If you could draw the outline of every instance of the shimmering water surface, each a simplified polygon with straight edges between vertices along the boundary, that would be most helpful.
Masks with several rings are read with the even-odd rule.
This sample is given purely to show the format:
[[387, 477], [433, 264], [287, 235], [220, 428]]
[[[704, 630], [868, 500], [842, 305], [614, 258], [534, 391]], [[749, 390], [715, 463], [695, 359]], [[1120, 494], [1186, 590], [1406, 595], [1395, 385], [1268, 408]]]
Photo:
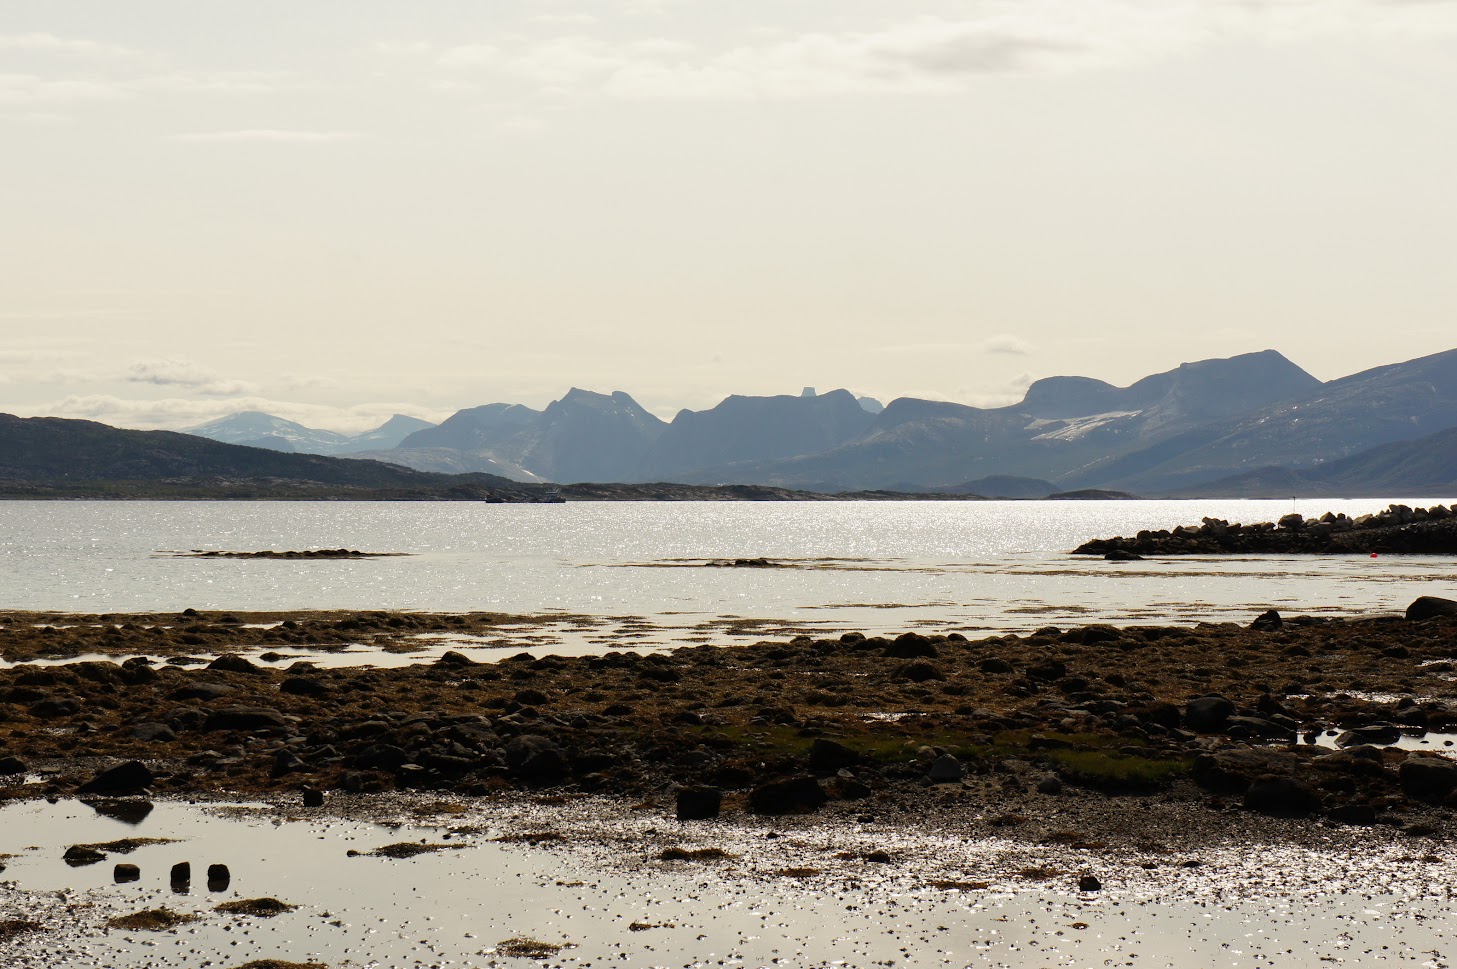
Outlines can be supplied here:
[[[70, 967], [236, 967], [263, 957], [315, 962], [340, 969], [513, 966], [750, 967], [1178, 967], [1449, 966], [1453, 862], [1347, 830], [1305, 847], [1207, 846], [1188, 853], [1130, 852], [1109, 858], [1065, 847], [898, 832], [873, 826], [791, 826], [776, 832], [753, 824], [685, 823], [592, 800], [551, 809], [410, 802], [399, 806], [401, 824], [327, 819], [240, 806], [220, 809], [161, 803], [138, 825], [121, 825], [74, 801], [0, 806], [10, 856], [5, 877], [22, 891], [10, 913], [49, 925], [45, 945], [21, 948], [6, 965], [27, 969]], [[122, 838], [171, 839], [79, 869], [61, 863], [67, 845]], [[161, 932], [105, 928], [111, 917], [158, 908], [196, 917], [195, 921]], [[298, 908], [271, 919], [217, 912], [222, 902], [273, 897]], [[723, 849], [718, 861], [662, 861], [664, 845]], [[369, 856], [374, 849], [406, 841], [444, 849], [402, 860]], [[509, 955], [513, 938], [560, 946], [535, 961]], [[201, 874], [216, 862], [230, 866], [228, 887], [211, 891]], [[119, 860], [139, 866], [139, 881], [112, 885], [112, 865]], [[169, 885], [170, 867], [188, 861], [195, 880], [180, 892]], [[556, 840], [533, 846], [509, 838], [545, 824]], [[1097, 870], [1104, 885], [1100, 892], [1079, 892], [1077, 873]], [[860, 860], [870, 848], [889, 851], [889, 865]]]
[[[0, 607], [95, 612], [332, 608], [549, 613], [643, 618], [660, 640], [689, 629], [711, 634], [738, 619], [770, 619], [812, 628], [890, 631], [917, 628], [970, 631], [1033, 628], [1051, 623], [1248, 620], [1255, 609], [1349, 615], [1398, 610], [1419, 594], [1457, 595], [1457, 560], [1432, 556], [1184, 557], [1115, 564], [1067, 553], [1086, 539], [1197, 522], [1205, 515], [1247, 522], [1300, 513], [1377, 511], [1400, 498], [1371, 500], [812, 503], [571, 503], [559, 505], [493, 505], [481, 503], [152, 502], [0, 502]], [[407, 556], [366, 560], [201, 560], [166, 553], [193, 550], [300, 550], [341, 547]], [[784, 565], [769, 569], [706, 567], [713, 560], [762, 557]]]

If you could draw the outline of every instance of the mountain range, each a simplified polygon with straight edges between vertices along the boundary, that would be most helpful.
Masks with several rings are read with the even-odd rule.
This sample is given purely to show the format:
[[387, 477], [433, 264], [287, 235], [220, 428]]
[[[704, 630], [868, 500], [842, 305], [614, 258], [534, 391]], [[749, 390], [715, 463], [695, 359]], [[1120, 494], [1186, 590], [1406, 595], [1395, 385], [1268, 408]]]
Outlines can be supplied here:
[[189, 432], [218, 439], [375, 459], [431, 472], [487, 472], [520, 481], [734, 483], [828, 492], [859, 490], [931, 491], [1032, 497], [1034, 492], [1110, 489], [1146, 494], [1298, 493], [1303, 486], [1333, 493], [1390, 493], [1406, 484], [1439, 491], [1457, 483], [1457, 473], [1442, 481], [1441, 461], [1424, 460], [1420, 444], [1396, 475], [1376, 473], [1398, 458], [1384, 447], [1431, 438], [1425, 447], [1449, 455], [1457, 440], [1438, 433], [1457, 426], [1457, 349], [1322, 382], [1272, 349], [1191, 363], [1119, 387], [1090, 377], [1062, 376], [1037, 380], [1019, 403], [995, 409], [911, 398], [896, 399], [879, 411], [845, 390], [762, 397], [733, 395], [705, 411], [684, 410], [664, 422], [621, 391], [605, 394], [575, 388], [542, 410], [500, 402], [461, 410], [438, 426], [398, 416], [376, 432], [347, 439], [254, 413], [212, 422]]
[[188, 433], [221, 442], [264, 448], [277, 451], [332, 455], [350, 454], [397, 447], [410, 434], [436, 426], [422, 419], [396, 414], [378, 428], [356, 435], [309, 428], [301, 424], [258, 411], [244, 411], [184, 430]]

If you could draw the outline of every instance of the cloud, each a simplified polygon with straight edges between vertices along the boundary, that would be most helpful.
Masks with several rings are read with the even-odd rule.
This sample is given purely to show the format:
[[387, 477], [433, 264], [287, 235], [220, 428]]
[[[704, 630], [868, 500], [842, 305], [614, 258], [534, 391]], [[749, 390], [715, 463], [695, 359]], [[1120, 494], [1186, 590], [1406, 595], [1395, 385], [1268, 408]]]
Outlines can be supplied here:
[[179, 386], [208, 396], [223, 396], [258, 393], [256, 385], [244, 381], [219, 378], [217, 374], [191, 361], [180, 359], [159, 359], [133, 363], [125, 372], [122, 379], [132, 383], [144, 383], [159, 386]]
[[1028, 355], [1033, 348], [1022, 339], [1010, 334], [998, 334], [982, 342], [979, 347], [986, 353], [1013, 355]]
[[1457, 3], [1439, 1], [1394, 3], [1388, 0], [1236, 0], [983, 0], [962, 18], [921, 17], [862, 32], [814, 32], [713, 50], [662, 38], [624, 42], [579, 35], [542, 39], [499, 37], [489, 44], [464, 44], [441, 51], [436, 62], [453, 70], [480, 70], [534, 83], [547, 90], [630, 98], [799, 98], [859, 94], [932, 94], [958, 91], [986, 75], [1064, 73], [1137, 64], [1181, 54], [1198, 46], [1228, 38], [1279, 41], [1332, 32], [1363, 34], [1380, 31], [1457, 32]]
[[55, 55], [110, 58], [138, 56], [138, 52], [125, 47], [83, 38], [70, 38], [42, 32], [24, 33], [0, 33], [0, 50], [32, 52]]
[[0, 104], [34, 105], [86, 101], [110, 101], [122, 99], [131, 95], [125, 88], [115, 83], [107, 81], [62, 79], [48, 79], [34, 74], [0, 74]]
[[169, 141], [192, 143], [284, 143], [317, 144], [334, 143], [356, 140], [364, 136], [359, 131], [321, 131], [274, 129], [241, 129], [235, 130], [173, 134], [166, 137]]

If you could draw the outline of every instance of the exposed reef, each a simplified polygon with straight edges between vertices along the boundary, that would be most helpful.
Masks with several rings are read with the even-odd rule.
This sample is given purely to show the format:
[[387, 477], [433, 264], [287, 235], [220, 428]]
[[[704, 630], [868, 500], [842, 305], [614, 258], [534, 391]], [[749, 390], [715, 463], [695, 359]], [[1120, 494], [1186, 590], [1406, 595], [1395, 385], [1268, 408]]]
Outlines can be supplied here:
[[[863, 802], [865, 811], [910, 812], [933, 791], [949, 792], [983, 814], [987, 830], [1020, 824], [1058, 800], [1092, 811], [1090, 838], [1138, 838], [1140, 822], [1115, 800], [1129, 797], [1215, 820], [1232, 810], [1350, 825], [1385, 825], [1416, 833], [1452, 833], [1457, 760], [1389, 745], [1395, 740], [1457, 730], [1457, 701], [1452, 700], [1457, 614], [1424, 607], [1413, 615], [1335, 621], [1264, 613], [1250, 625], [1045, 628], [1027, 636], [845, 636], [733, 647], [697, 646], [649, 656], [627, 651], [584, 657], [516, 655], [492, 664], [447, 652], [436, 662], [394, 669], [320, 669], [304, 661], [275, 670], [229, 654], [197, 670], [135, 656], [121, 663], [89, 661], [0, 669], [0, 798], [289, 793], [317, 805], [332, 792], [434, 791], [481, 797], [513, 791], [597, 793], [674, 804], [679, 816], [810, 813], [841, 802]], [[349, 630], [452, 619], [369, 613], [326, 620]], [[255, 642], [258, 631], [242, 623], [195, 618], [218, 644]], [[172, 637], [133, 626], [130, 645], [155, 656], [182, 649]], [[273, 632], [309, 629], [306, 613]]]

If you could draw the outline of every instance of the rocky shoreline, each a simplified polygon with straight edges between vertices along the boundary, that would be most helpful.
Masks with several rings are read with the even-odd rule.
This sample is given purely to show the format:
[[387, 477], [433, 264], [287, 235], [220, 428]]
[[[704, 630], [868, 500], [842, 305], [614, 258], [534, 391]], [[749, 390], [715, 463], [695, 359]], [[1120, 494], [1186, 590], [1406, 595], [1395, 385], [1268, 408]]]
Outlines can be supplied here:
[[[322, 669], [302, 661], [277, 669], [228, 651], [430, 626], [470, 629], [472, 617], [379, 613], [292, 614], [271, 630], [280, 615], [198, 614], [135, 618], [7, 613], [0, 645], [7, 658], [84, 656], [109, 639], [119, 663], [93, 660], [0, 668], [0, 798], [73, 797], [131, 800], [157, 796], [264, 795], [315, 806], [341, 795], [444, 792], [463, 797], [604, 795], [652, 804], [683, 819], [853, 811], [855, 817], [915, 819], [934, 807], [964, 813], [972, 834], [1005, 834], [1034, 823], [1050, 804], [1083, 817], [1078, 838], [1135, 843], [1172, 816], [1211, 832], [1253, 816], [1309, 819], [1336, 826], [1376, 826], [1414, 836], [1448, 838], [1457, 797], [1457, 760], [1389, 746], [1402, 737], [1457, 731], [1455, 615], [1322, 620], [1265, 613], [1251, 625], [1050, 628], [970, 642], [961, 636], [838, 637], [729, 647], [701, 646], [645, 655], [625, 650], [584, 657], [517, 655], [489, 664], [448, 652], [438, 662], [395, 669]], [[204, 645], [221, 657], [205, 665], [168, 662]]]
[[1457, 511], [1441, 504], [1424, 509], [1393, 504], [1383, 512], [1354, 517], [1329, 512], [1309, 520], [1296, 512], [1283, 516], [1276, 522], [1238, 523], [1207, 517], [1199, 524], [1158, 530], [1142, 530], [1132, 536], [1090, 540], [1072, 551], [1076, 555], [1100, 555], [1114, 560], [1148, 556], [1231, 554], [1457, 554]]

